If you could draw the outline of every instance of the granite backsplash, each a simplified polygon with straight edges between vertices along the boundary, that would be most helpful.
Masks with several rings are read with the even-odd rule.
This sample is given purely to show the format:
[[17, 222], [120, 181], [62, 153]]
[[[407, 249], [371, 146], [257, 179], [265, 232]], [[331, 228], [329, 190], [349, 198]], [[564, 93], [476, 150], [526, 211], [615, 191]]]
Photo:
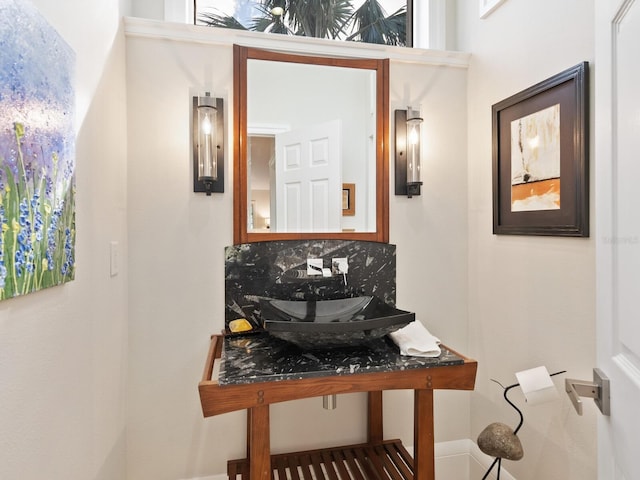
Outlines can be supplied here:
[[[225, 327], [232, 320], [245, 317], [256, 329], [260, 329], [259, 312], [259, 302], [261, 298], [319, 300], [339, 299], [367, 295], [375, 296], [390, 305], [395, 306], [396, 296], [396, 246], [387, 243], [334, 240], [289, 240], [260, 242], [227, 246], [225, 252]], [[332, 258], [348, 258], [349, 269], [345, 279], [342, 274], [329, 277], [307, 275], [307, 258], [322, 258], [324, 267], [331, 268]]]

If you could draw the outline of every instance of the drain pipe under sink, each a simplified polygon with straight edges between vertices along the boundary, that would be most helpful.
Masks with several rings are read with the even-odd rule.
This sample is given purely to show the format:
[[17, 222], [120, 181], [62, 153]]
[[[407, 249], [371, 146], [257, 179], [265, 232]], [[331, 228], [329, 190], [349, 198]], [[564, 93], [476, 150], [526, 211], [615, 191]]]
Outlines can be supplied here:
[[337, 405], [337, 397], [334, 393], [334, 395], [327, 395], [323, 396], [323, 408], [326, 410], [332, 410], [336, 409]]

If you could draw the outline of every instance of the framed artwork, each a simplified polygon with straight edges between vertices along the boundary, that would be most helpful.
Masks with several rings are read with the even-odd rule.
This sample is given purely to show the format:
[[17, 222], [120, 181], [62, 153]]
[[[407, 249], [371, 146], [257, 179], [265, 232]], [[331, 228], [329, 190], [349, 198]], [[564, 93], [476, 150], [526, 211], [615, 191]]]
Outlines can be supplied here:
[[501, 234], [589, 237], [588, 120], [588, 62], [583, 62], [502, 101], [492, 106], [493, 174], [493, 234]]
[[343, 183], [342, 192], [342, 216], [355, 216], [355, 184], [351, 183]]
[[75, 271], [75, 128], [73, 120], [75, 116], [75, 54], [71, 48], [30, 2], [15, 0], [0, 0], [0, 123], [0, 251], [0, 300], [28, 294], [74, 280]]

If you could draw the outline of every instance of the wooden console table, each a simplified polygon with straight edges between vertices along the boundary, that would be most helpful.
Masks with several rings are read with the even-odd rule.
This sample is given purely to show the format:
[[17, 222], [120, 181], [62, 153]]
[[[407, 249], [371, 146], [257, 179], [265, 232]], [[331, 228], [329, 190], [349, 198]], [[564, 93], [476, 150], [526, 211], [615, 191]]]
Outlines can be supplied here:
[[[247, 409], [247, 459], [228, 461], [228, 474], [230, 479], [254, 480], [291, 479], [368, 480], [435, 480], [433, 393], [436, 389], [473, 390], [478, 363], [444, 347], [463, 360], [462, 364], [435, 366], [370, 373], [355, 373], [285, 380], [222, 385], [212, 378], [214, 360], [221, 357], [224, 336], [213, 335], [199, 391], [204, 417]], [[355, 392], [368, 392], [367, 427], [369, 436], [364, 444], [270, 456], [269, 404], [297, 399]], [[382, 391], [394, 389], [414, 389], [414, 458], [410, 456], [399, 440], [383, 441]]]

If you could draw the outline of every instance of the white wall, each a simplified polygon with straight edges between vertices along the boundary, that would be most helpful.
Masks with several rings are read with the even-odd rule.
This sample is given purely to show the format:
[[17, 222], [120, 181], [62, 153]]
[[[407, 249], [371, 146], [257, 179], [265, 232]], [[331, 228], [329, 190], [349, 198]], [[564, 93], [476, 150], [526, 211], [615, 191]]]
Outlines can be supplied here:
[[[161, 20], [165, 20], [165, 0], [133, 0], [133, 8], [132, 15], [145, 18]], [[178, 7], [186, 5], [186, 0], [172, 0], [170, 1]]]
[[[397, 244], [397, 302], [400, 307], [416, 312], [416, 318], [422, 321], [432, 333], [454, 349], [466, 354], [468, 349], [467, 320], [467, 192], [466, 163], [466, 99], [467, 69], [436, 66], [421, 66], [415, 63], [391, 61], [390, 112], [393, 118], [395, 109], [405, 109], [409, 105], [421, 105], [423, 147], [422, 152], [422, 195], [411, 198], [394, 195], [394, 152], [392, 143], [390, 165], [391, 176], [390, 197], [390, 243]], [[435, 441], [441, 442], [469, 437], [469, 394], [462, 392], [435, 391]], [[412, 392], [390, 392], [387, 397], [403, 399], [392, 405], [394, 421], [387, 428], [388, 438], [402, 437], [406, 445], [412, 445], [412, 432], [408, 429], [412, 421]], [[390, 133], [393, 139], [393, 120]]]
[[[178, 41], [131, 33], [127, 38], [127, 81], [129, 138], [130, 356], [128, 435], [128, 477], [137, 480], [194, 478], [226, 472], [226, 460], [245, 457], [245, 412], [239, 412], [203, 419], [197, 389], [208, 347], [209, 336], [224, 328], [224, 247], [232, 243], [231, 151], [226, 152], [226, 192], [209, 197], [192, 193], [189, 147], [189, 94], [207, 87], [226, 100], [227, 146], [231, 144], [232, 108], [232, 45], [207, 42], [200, 27], [158, 25], [135, 20], [132, 30], [165, 29], [167, 34], [198, 38], [198, 42]], [[466, 197], [466, 69], [393, 61], [391, 65], [391, 110], [413, 103], [422, 103], [428, 142], [424, 163], [424, 195], [410, 199], [390, 195], [391, 242], [397, 244], [398, 305], [411, 310], [450, 345], [464, 352], [467, 348], [466, 265], [467, 240]], [[320, 398], [277, 404], [271, 408], [273, 452], [365, 441], [365, 395], [340, 395], [336, 411], [323, 411]], [[469, 392], [437, 393], [436, 441], [464, 439], [469, 437]], [[404, 391], [385, 394], [386, 436], [412, 444], [412, 394]]]
[[[596, 478], [596, 442], [595, 419], [599, 413], [591, 401], [585, 401], [585, 416], [578, 417], [563, 390], [564, 377], [590, 379], [595, 360], [594, 243], [592, 239], [552, 238], [524, 236], [492, 235], [491, 105], [584, 60], [593, 61], [593, 1], [573, 0], [507, 1], [485, 20], [478, 19], [478, 1], [457, 1], [459, 17], [459, 48], [472, 53], [469, 75], [468, 103], [469, 253], [469, 326], [470, 352], [480, 363], [471, 406], [472, 439], [490, 422], [501, 421], [516, 427], [517, 415], [502, 399], [502, 389], [489, 379], [496, 379], [507, 385], [515, 382], [514, 372], [546, 364], [550, 371], [567, 370], [567, 374], [555, 378], [561, 395], [557, 401], [539, 406], [524, 406], [525, 424], [519, 434], [525, 450], [524, 460], [502, 464], [519, 480], [538, 479], [586, 480]], [[515, 389], [511, 398], [524, 405], [520, 390]]]
[[[35, 4], [76, 53], [77, 159], [76, 232], [76, 280], [68, 284], [0, 303], [0, 479], [111, 480], [125, 477], [125, 383], [127, 363], [126, 254], [126, 121], [124, 66], [124, 37], [120, 29], [121, 15], [128, 14], [130, 2], [113, 0], [101, 2], [34, 0]], [[109, 242], [118, 241], [121, 247], [120, 275], [111, 278], [109, 274]]]

